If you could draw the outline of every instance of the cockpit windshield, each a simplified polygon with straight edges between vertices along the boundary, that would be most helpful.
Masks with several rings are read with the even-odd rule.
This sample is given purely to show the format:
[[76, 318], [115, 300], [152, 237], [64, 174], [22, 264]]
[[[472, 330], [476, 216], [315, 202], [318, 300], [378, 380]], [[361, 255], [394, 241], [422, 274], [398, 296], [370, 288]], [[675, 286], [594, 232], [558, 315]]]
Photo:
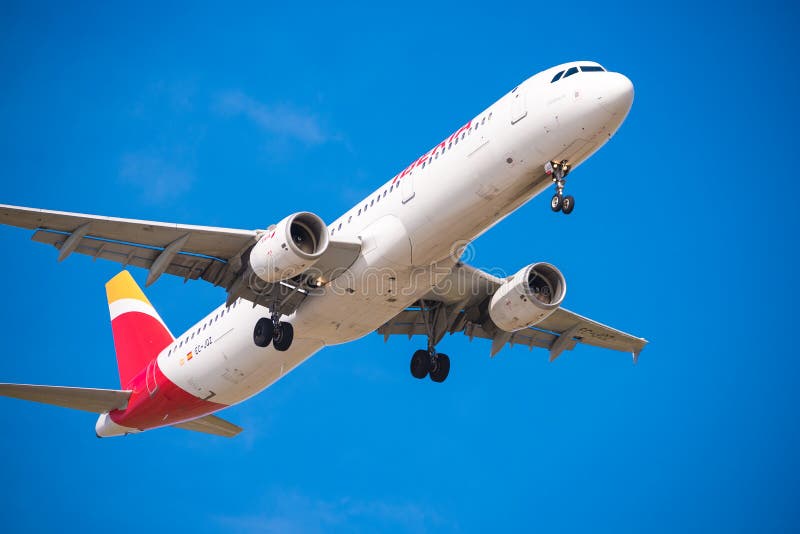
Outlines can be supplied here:
[[581, 67], [575, 66], [570, 68], [565, 71], [560, 71], [552, 78], [551, 83], [554, 83], [558, 81], [563, 78], [566, 78], [575, 74], [579, 72], [579, 68], [581, 72], [607, 72], [602, 66], [596, 65], [582, 65]]

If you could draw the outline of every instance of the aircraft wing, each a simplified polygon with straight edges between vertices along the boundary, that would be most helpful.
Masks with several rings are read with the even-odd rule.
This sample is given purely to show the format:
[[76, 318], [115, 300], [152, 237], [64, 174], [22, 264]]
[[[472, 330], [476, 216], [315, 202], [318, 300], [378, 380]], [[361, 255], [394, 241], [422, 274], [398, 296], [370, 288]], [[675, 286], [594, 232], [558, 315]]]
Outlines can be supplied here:
[[445, 334], [464, 333], [472, 340], [476, 337], [491, 340], [490, 356], [494, 356], [506, 345], [523, 345], [530, 348], [539, 347], [549, 351], [551, 362], [566, 350], [572, 350], [577, 344], [585, 344], [613, 350], [632, 353], [635, 363], [647, 341], [561, 308], [536, 325], [513, 333], [503, 331], [493, 324], [486, 311], [486, 303], [504, 280], [465, 264], [457, 264], [450, 275], [443, 280], [430, 294], [402, 312], [377, 330], [386, 339], [393, 335], [404, 335], [409, 336], [433, 334], [434, 343], [438, 343]]
[[[58, 261], [62, 261], [74, 252], [118, 262], [124, 267], [131, 265], [149, 270], [146, 285], [152, 284], [164, 273], [182, 277], [186, 280], [201, 279], [227, 289], [229, 303], [239, 297], [261, 304], [279, 303], [282, 314], [290, 315], [308, 295], [308, 288], [301, 279], [271, 284], [261, 283], [256, 289], [244, 281], [249, 251], [256, 243], [262, 231], [199, 226], [120, 218], [38, 209], [0, 204], [0, 223], [33, 230], [32, 240], [55, 246], [59, 251]], [[330, 239], [328, 250], [315, 265], [316, 272], [326, 273], [343, 270], [351, 265], [360, 251], [360, 243]]]
[[239, 434], [243, 429], [240, 427], [214, 415], [208, 415], [206, 416], [170, 426], [177, 428], [227, 437], [233, 437]]

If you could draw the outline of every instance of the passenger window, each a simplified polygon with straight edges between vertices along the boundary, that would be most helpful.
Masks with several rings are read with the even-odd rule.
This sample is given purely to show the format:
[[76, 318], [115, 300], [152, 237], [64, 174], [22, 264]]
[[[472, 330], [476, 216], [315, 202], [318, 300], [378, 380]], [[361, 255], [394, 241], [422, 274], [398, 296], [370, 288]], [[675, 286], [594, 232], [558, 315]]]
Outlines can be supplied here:
[[374, 204], [374, 199], [370, 202], [370, 206], [373, 206]]
[[555, 75], [551, 81], [551, 83], [553, 83], [557, 81], [561, 78], [564, 73], [564, 71], [560, 71]]
[[488, 117], [489, 119], [490, 121], [491, 119], [493, 114], [491, 111]]
[[482, 125], [484, 124], [486, 119], [485, 118], [485, 117], [481, 119], [481, 123]]
[[360, 216], [361, 214], [361, 210], [362, 212], [361, 208], [360, 208], [357, 214], [357, 216]]
[[578, 67], [572, 67], [565, 72], [564, 78], [566, 78], [578, 72]]
[[342, 226], [342, 222], [341, 224], [340, 222], [337, 228], [337, 230], [341, 230]]
[[387, 190], [384, 190], [383, 195], [384, 198], [387, 194]]

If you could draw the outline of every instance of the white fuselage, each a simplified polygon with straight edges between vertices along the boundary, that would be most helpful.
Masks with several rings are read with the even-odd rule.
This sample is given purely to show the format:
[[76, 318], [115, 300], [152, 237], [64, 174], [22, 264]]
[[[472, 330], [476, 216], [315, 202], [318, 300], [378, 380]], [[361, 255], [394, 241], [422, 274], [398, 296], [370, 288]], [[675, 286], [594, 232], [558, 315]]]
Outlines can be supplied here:
[[431, 290], [445, 269], [431, 267], [452, 265], [464, 246], [553, 183], [543, 170], [546, 162], [568, 160], [573, 170], [614, 135], [630, 108], [633, 92], [631, 82], [621, 74], [608, 72], [584, 72], [551, 83], [553, 75], [574, 65], [598, 65], [592, 62], [577, 62], [551, 68], [526, 80], [387, 183], [379, 188], [328, 226], [331, 238], [360, 238], [362, 253], [348, 271], [323, 287], [286, 320], [293, 324], [296, 338], [286, 353], [254, 345], [253, 327], [258, 318], [270, 316], [266, 309], [241, 299], [229, 307], [219, 306], [163, 351], [156, 361], [168, 380], [196, 396], [223, 405], [236, 404], [271, 385], [322, 347], [354, 340], [372, 332]]

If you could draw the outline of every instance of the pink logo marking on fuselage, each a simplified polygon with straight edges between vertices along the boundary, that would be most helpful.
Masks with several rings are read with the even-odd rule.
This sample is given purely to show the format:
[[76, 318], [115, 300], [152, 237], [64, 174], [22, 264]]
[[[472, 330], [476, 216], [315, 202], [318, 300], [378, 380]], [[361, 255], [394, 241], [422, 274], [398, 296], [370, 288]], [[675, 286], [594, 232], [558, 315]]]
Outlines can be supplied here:
[[400, 173], [393, 178], [392, 183], [393, 184], [411, 172], [415, 168], [422, 165], [426, 161], [439, 149], [443, 149], [464, 132], [468, 130], [471, 126], [471, 120], [452, 134], [446, 139], [424, 154], [417, 160], [415, 161]]

